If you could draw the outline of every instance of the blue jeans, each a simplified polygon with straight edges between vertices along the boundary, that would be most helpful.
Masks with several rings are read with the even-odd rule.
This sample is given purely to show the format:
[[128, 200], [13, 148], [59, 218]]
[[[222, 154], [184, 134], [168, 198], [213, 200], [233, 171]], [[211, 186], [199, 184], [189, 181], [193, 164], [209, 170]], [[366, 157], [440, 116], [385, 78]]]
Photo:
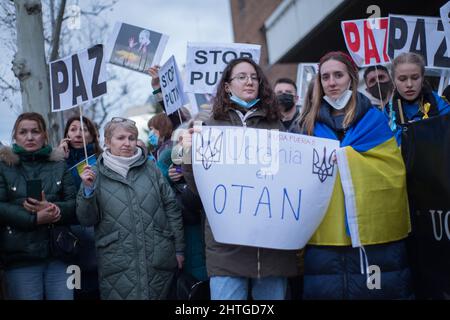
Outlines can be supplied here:
[[[249, 278], [241, 277], [219, 276], [210, 277], [211, 300], [246, 300], [248, 296], [248, 288]], [[287, 281], [286, 277], [265, 277], [259, 279], [255, 278], [251, 278], [252, 296], [253, 300], [284, 300], [286, 295]]]
[[67, 287], [67, 280], [70, 275], [66, 273], [67, 265], [61, 261], [55, 260], [50, 261], [33, 265], [32, 266], [12, 268], [5, 271], [6, 297], [12, 300], [73, 300], [73, 290]]

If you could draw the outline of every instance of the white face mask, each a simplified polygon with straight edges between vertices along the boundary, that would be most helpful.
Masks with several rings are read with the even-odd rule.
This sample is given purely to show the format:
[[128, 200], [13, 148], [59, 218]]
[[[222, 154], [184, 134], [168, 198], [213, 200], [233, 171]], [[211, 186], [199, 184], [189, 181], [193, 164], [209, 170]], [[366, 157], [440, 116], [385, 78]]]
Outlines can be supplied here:
[[350, 82], [349, 85], [348, 89], [344, 91], [340, 97], [335, 100], [325, 95], [323, 98], [326, 102], [328, 102], [331, 106], [337, 110], [340, 110], [344, 108], [347, 104], [351, 98], [352, 94], [352, 92], [350, 89]]

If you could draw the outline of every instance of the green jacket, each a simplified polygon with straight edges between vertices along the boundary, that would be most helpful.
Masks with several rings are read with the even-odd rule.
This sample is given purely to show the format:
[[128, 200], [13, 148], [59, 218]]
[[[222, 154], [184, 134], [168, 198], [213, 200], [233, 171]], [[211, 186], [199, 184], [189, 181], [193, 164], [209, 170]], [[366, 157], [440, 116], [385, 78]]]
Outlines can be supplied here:
[[61, 219], [56, 223], [67, 225], [76, 221], [75, 214], [75, 203], [76, 191], [71, 174], [66, 169], [66, 164], [62, 155], [57, 149], [48, 154], [32, 157], [27, 157], [14, 153], [10, 147], [2, 147], [0, 151], [0, 250], [2, 259], [7, 268], [32, 264], [44, 261], [50, 257], [49, 246], [49, 225], [36, 225], [36, 214], [28, 212], [22, 205], [27, 196], [26, 179], [41, 179], [44, 193], [47, 201], [54, 203], [59, 206], [61, 213]]
[[176, 252], [184, 252], [183, 226], [181, 213], [172, 190], [152, 161], [148, 161], [144, 154], [130, 169], [126, 179], [104, 165], [102, 156], [97, 160], [95, 190], [91, 195], [85, 196], [84, 188], [80, 188], [77, 200], [77, 216], [82, 225], [94, 225], [99, 272], [101, 299], [130, 299], [134, 300], [163, 299], [167, 296], [171, 281], [177, 266]]

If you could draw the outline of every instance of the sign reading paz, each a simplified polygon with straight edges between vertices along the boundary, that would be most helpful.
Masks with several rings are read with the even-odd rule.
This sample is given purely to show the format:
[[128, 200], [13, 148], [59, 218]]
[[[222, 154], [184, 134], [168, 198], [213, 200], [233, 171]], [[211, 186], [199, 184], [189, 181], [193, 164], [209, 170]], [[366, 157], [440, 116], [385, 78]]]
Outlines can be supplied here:
[[258, 45], [234, 43], [230, 44], [193, 43], [188, 43], [187, 49], [186, 70], [186, 79], [185, 88], [186, 92], [199, 93], [204, 93], [215, 94], [215, 88], [219, 81], [222, 73], [227, 64], [235, 58], [246, 57], [253, 59], [257, 63], [259, 63], [261, 45]]
[[334, 156], [339, 146], [339, 141], [270, 130], [235, 127], [213, 127], [203, 126], [200, 133], [195, 133], [193, 140], [193, 167], [196, 184], [215, 240], [222, 243], [279, 249], [298, 249], [304, 247], [321, 222], [327, 210], [335, 182], [337, 171]]
[[163, 65], [159, 71], [159, 75], [166, 114], [168, 115], [176, 111], [180, 108], [186, 103], [187, 103], [183, 89], [182, 80], [174, 56], [171, 56], [167, 62]]
[[50, 74], [51, 98], [52, 111], [62, 111], [90, 101], [107, 93], [107, 87], [105, 66], [103, 56], [103, 45], [95, 45], [95, 46], [59, 60], [54, 61], [49, 64]]
[[426, 66], [432, 68], [450, 68], [450, 60], [448, 53], [444, 29], [441, 19], [432, 17], [408, 16], [389, 15], [389, 29], [388, 54], [391, 59], [393, 59], [403, 52], [414, 52], [422, 55], [425, 60]]
[[387, 53], [388, 18], [376, 18], [374, 19], [364, 19], [358, 20], [342, 21], [341, 25], [345, 41], [348, 51], [357, 65], [360, 67], [365, 67], [369, 66], [389, 63], [390, 59]]

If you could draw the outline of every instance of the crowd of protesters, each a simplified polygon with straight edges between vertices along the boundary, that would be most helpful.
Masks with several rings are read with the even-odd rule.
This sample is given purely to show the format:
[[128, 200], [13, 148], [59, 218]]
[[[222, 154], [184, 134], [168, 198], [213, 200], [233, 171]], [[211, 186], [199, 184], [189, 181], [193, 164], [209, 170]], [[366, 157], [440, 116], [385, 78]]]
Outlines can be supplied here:
[[[405, 168], [400, 150], [402, 128], [411, 122], [450, 113], [450, 104], [426, 84], [424, 59], [416, 53], [403, 53], [393, 60], [391, 73], [384, 66], [370, 67], [363, 73], [367, 96], [358, 90], [359, 70], [349, 55], [334, 51], [326, 54], [320, 59], [318, 73], [310, 84], [302, 105], [298, 105], [296, 82], [285, 78], [277, 79], [272, 87], [260, 66], [248, 57], [231, 60], [222, 73], [210, 111], [202, 111], [191, 119], [185, 110], [174, 117], [161, 113], [154, 115], [148, 122], [149, 136], [146, 142], [138, 141], [138, 130], [134, 121], [119, 117], [111, 118], [104, 130], [104, 148], [99, 145], [99, 134], [94, 123], [86, 117], [74, 117], [67, 121], [64, 137], [59, 146], [50, 146], [44, 117], [36, 113], [23, 113], [17, 119], [13, 129], [11, 146], [0, 146], [0, 260], [2, 270], [2, 296], [7, 299], [173, 299], [174, 282], [183, 272], [194, 283], [206, 283], [212, 300], [357, 299], [412, 299], [416, 297], [412, 262], [406, 244], [410, 230]], [[201, 203], [191, 165], [182, 162], [184, 148], [188, 143], [194, 122], [199, 120], [208, 126], [227, 126], [271, 129], [338, 140], [341, 147], [350, 146], [363, 157], [377, 149], [389, 153], [387, 157], [377, 156], [383, 168], [370, 172], [385, 188], [384, 193], [373, 195], [384, 202], [383, 212], [361, 201], [358, 240], [350, 233], [342, 190], [335, 190], [326, 215], [304, 250], [284, 250], [225, 244], [216, 241]], [[63, 226], [77, 239], [77, 252], [67, 259], [55, 254], [54, 231]], [[367, 285], [367, 272], [361, 272], [369, 262], [380, 267], [383, 286], [378, 290], [370, 290]], [[66, 269], [71, 264], [79, 266], [82, 274], [80, 288], [68, 289]], [[159, 90], [158, 65], [149, 69], [154, 93]], [[361, 190], [374, 193], [368, 185], [362, 185]], [[386, 195], [396, 199], [386, 202]]]

